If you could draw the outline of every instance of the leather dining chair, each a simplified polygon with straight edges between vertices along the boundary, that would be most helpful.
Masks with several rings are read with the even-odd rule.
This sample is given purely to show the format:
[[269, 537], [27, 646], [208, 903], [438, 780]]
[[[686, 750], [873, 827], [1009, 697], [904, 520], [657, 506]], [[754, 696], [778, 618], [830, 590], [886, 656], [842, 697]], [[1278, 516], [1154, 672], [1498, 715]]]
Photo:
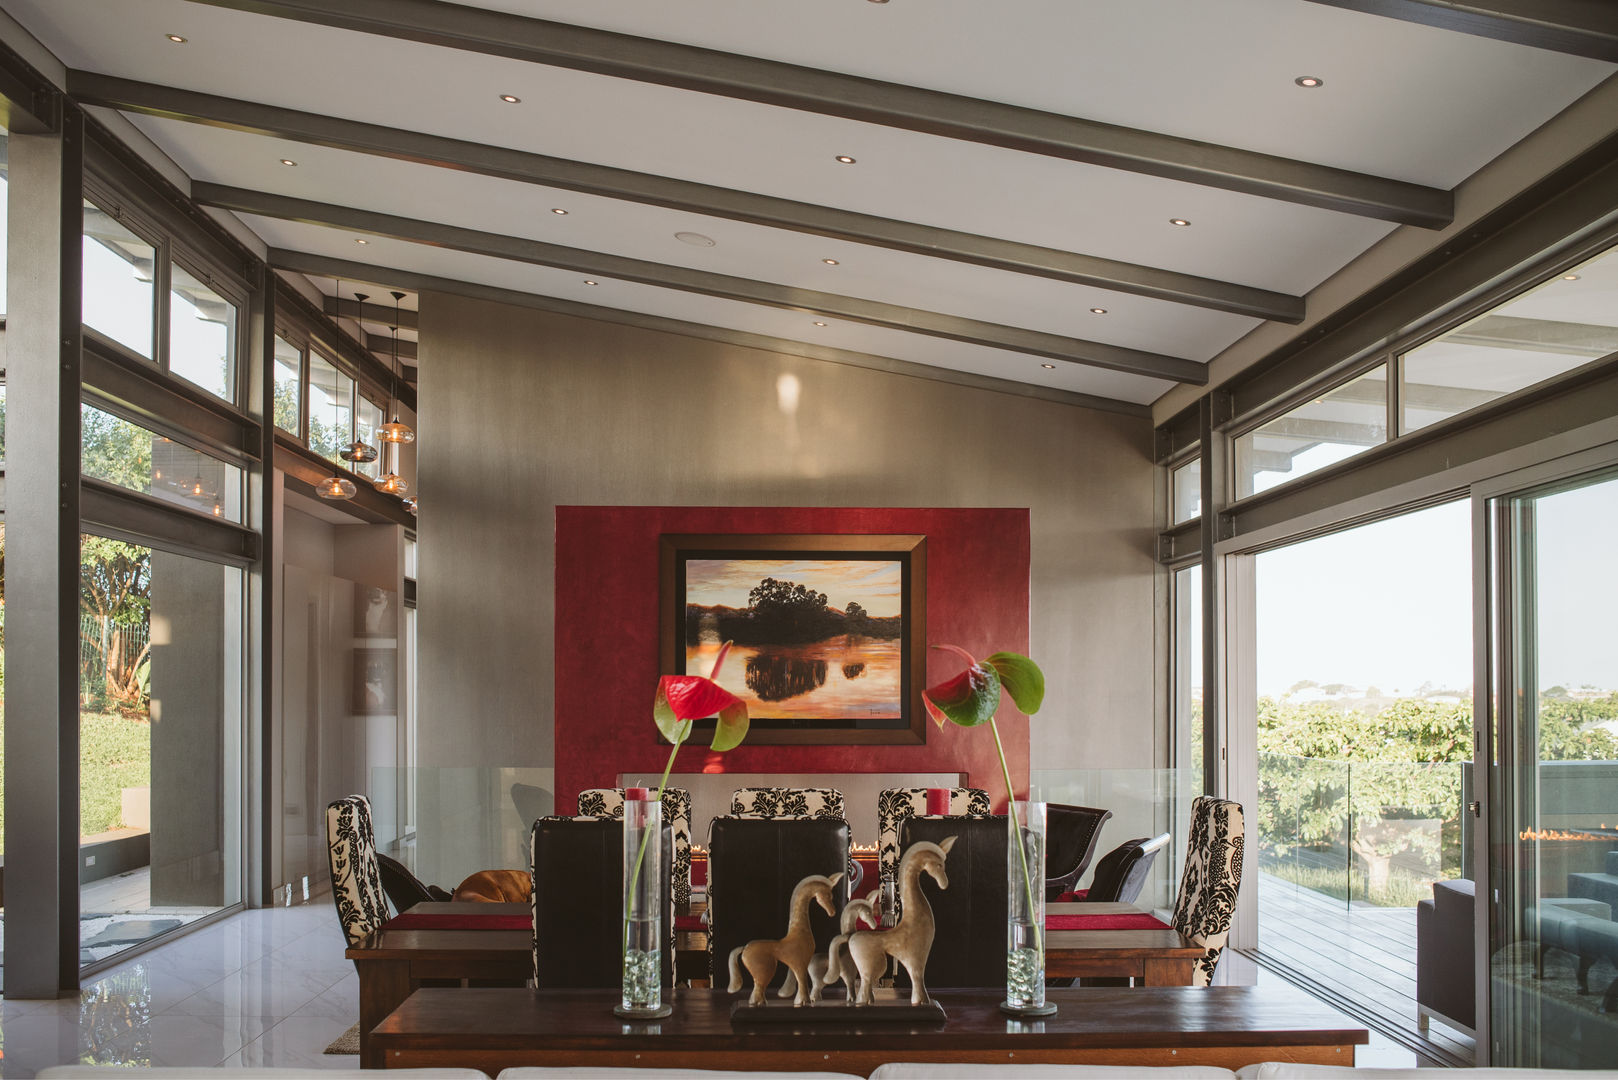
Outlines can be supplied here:
[[[932, 908], [935, 925], [935, 941], [926, 966], [927, 988], [1003, 986], [1007, 961], [1008, 873], [1008, 819], [1001, 817], [915, 817], [900, 822], [900, 852], [919, 840], [940, 843], [949, 836], [957, 837], [946, 858], [947, 889], [941, 891], [930, 876], [922, 874], [919, 887]], [[901, 967], [896, 984], [910, 985]]]
[[[709, 971], [713, 987], [728, 987], [728, 960], [731, 950], [756, 939], [780, 939], [787, 930], [792, 892], [802, 879], [811, 875], [830, 876], [844, 870], [849, 848], [849, 830], [845, 820], [830, 818], [773, 819], [721, 817], [712, 820], [709, 835], [708, 919]], [[825, 952], [836, 933], [845, 894], [836, 888], [836, 913], [829, 917], [816, 905], [811, 905], [810, 918], [818, 952]], [[779, 986], [785, 980], [785, 966], [779, 967], [771, 986]]]
[[1047, 809], [1046, 895], [1048, 900], [1075, 888], [1092, 861], [1102, 828], [1112, 815], [1111, 810], [1049, 802]]
[[[891, 879], [897, 867], [900, 853], [900, 824], [904, 819], [925, 814], [928, 788], [924, 787], [886, 788], [879, 792], [877, 807], [879, 876], [884, 883]], [[959, 787], [950, 789], [949, 814], [955, 816], [990, 817], [991, 807], [987, 790]]]
[[1206, 954], [1195, 963], [1192, 985], [1207, 986], [1212, 981], [1220, 956], [1228, 940], [1242, 874], [1244, 846], [1244, 816], [1240, 803], [1199, 795], [1192, 804], [1188, 850], [1171, 924], [1177, 931], [1206, 948]]
[[385, 854], [377, 853], [376, 857], [378, 865], [382, 887], [395, 912], [401, 914], [417, 903], [449, 901], [452, 897], [451, 893], [439, 887], [423, 883], [403, 864]]
[[[730, 815], [735, 818], [749, 818], [782, 820], [803, 819], [832, 819], [846, 821], [846, 803], [842, 791], [830, 788], [754, 787], [733, 790]], [[844, 886], [844, 898], [854, 896], [862, 884], [863, 872], [850, 847], [846, 858]]]
[[1139, 896], [1149, 875], [1158, 853], [1170, 843], [1170, 834], [1166, 832], [1152, 838], [1138, 838], [1127, 841], [1107, 853], [1098, 861], [1090, 888], [1072, 899], [1078, 902], [1114, 902], [1133, 903]]
[[[533, 942], [533, 972], [537, 988], [617, 988], [622, 984], [623, 887], [623, 821], [589, 817], [548, 817], [537, 819], [531, 831]], [[671, 863], [671, 829], [663, 826], [661, 872], [665, 899], [665, 941], [661, 962], [663, 987], [673, 986], [675, 939], [673, 909], [668, 886]]]
[[[691, 870], [692, 800], [689, 791], [679, 788], [664, 788], [661, 799], [662, 818], [669, 826], [673, 835], [672, 869], [673, 901], [678, 908], [689, 905], [691, 897]], [[583, 817], [597, 817], [623, 820], [624, 788], [597, 788], [580, 791], [577, 802], [577, 815]]]

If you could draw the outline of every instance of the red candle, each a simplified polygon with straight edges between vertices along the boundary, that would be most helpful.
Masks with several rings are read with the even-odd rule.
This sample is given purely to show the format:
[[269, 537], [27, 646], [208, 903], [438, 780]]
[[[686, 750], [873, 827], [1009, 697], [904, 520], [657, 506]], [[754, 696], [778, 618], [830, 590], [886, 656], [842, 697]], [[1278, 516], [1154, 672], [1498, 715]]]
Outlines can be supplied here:
[[626, 801], [647, 801], [649, 798], [649, 789], [644, 787], [630, 787], [625, 789], [625, 797]]
[[931, 816], [944, 816], [949, 814], [951, 791], [947, 788], [928, 788], [926, 796], [926, 815]]

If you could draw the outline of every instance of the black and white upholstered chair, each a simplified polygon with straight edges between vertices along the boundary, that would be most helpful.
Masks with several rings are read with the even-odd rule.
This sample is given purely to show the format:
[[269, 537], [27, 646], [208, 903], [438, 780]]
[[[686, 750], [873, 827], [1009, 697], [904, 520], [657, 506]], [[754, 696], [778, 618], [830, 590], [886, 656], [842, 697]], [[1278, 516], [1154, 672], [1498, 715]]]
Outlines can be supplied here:
[[[846, 821], [846, 801], [841, 791], [829, 788], [758, 787], [733, 790], [730, 817], [745, 819], [786, 820], [819, 819]], [[863, 872], [853, 855], [850, 846], [845, 869], [846, 896], [853, 896], [857, 887], [861, 885]]]
[[1244, 839], [1244, 816], [1241, 804], [1208, 796], [1198, 796], [1192, 806], [1187, 856], [1172, 919], [1173, 928], [1207, 949], [1193, 968], [1192, 986], [1210, 985], [1222, 951], [1227, 943], [1236, 906], [1243, 865]]
[[[689, 905], [691, 894], [691, 858], [692, 800], [689, 791], [677, 788], [665, 788], [661, 796], [662, 820], [669, 826], [672, 836], [672, 901], [678, 907]], [[598, 788], [580, 791], [576, 810], [580, 816], [623, 820], [624, 788], [604, 789]]]
[[326, 811], [328, 851], [333, 898], [348, 945], [354, 946], [380, 927], [389, 914], [378, 863], [369, 802], [365, 796], [356, 794], [331, 802]]
[[[877, 808], [879, 867], [881, 881], [891, 880], [896, 872], [900, 855], [900, 828], [905, 819], [925, 815], [928, 788], [920, 787], [883, 789], [879, 794]], [[950, 789], [949, 816], [981, 818], [992, 816], [989, 797], [985, 789], [956, 787]]]

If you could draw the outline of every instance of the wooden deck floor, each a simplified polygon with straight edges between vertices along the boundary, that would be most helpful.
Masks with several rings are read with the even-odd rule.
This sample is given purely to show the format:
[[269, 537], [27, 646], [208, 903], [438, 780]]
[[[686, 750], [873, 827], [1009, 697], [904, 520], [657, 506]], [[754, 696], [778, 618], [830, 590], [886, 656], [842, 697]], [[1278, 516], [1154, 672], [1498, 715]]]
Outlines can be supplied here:
[[1381, 908], [1362, 903], [1349, 905], [1261, 872], [1259, 876], [1259, 947], [1251, 951], [1255, 960], [1292, 978], [1410, 1048], [1443, 1064], [1472, 1064], [1474, 1047], [1470, 1038], [1435, 1021], [1424, 1034], [1417, 1028], [1415, 994], [1416, 965], [1415, 908]]

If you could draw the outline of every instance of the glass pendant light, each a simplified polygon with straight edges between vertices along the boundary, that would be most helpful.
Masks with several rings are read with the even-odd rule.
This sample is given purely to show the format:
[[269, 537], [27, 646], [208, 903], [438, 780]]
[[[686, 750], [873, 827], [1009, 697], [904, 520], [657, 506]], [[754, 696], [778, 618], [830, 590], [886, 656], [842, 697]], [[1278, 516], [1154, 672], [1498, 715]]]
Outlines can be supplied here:
[[[414, 442], [414, 433], [409, 427], [399, 422], [396, 415], [394, 420], [377, 431], [379, 439], [392, 443], [392, 468], [372, 482], [376, 490], [389, 495], [404, 496], [409, 490], [408, 483], [396, 471], [399, 454], [398, 444]], [[399, 303], [405, 293], [398, 291], [392, 291], [396, 307], [395, 324], [389, 328], [393, 336], [393, 365], [390, 369], [390, 396], [395, 393], [396, 387], [392, 385], [392, 379], [397, 370], [397, 340]]]
[[[366, 464], [376, 461], [379, 455], [378, 449], [357, 438], [352, 442], [346, 445], [338, 451], [338, 456], [346, 461], [357, 464]], [[359, 310], [358, 314], [363, 317], [363, 306], [369, 295], [364, 293], [355, 292], [354, 296], [357, 302]]]
[[[396, 444], [413, 443], [416, 435], [411, 428], [400, 421], [396, 414], [392, 420], [378, 429], [377, 436], [380, 441]], [[396, 310], [395, 325], [389, 328], [393, 334], [393, 362], [390, 371], [390, 385], [398, 370], [397, 339], [397, 327], [400, 302], [405, 293], [400, 291], [392, 291]]]
[[[316, 485], [316, 493], [320, 498], [332, 501], [340, 501], [353, 498], [357, 493], [356, 485], [338, 472]], [[338, 408], [336, 399], [335, 381], [331, 398], [334, 419], [333, 430], [337, 425]], [[338, 301], [338, 309], [340, 312], [341, 290], [340, 278], [337, 282], [336, 297]]]
[[401, 500], [405, 510], [413, 516], [417, 515], [418, 500], [416, 496], [407, 496]]

